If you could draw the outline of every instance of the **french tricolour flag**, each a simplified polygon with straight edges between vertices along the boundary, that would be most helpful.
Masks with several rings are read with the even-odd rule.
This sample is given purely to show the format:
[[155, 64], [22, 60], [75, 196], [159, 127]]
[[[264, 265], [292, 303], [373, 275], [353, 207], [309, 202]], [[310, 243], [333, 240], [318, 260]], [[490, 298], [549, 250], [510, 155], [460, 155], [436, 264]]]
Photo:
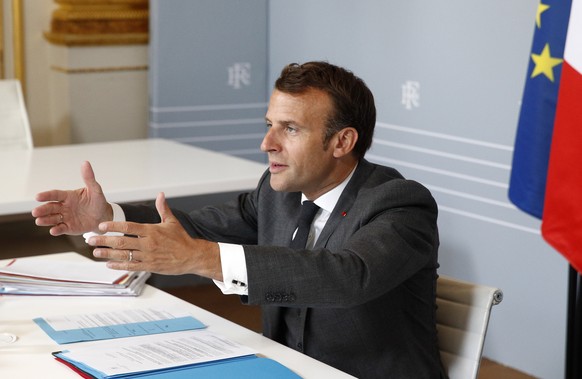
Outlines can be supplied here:
[[573, 0], [570, 15], [566, 40], [554, 127], [551, 146], [546, 188], [545, 201], [542, 222], [542, 234], [546, 241], [566, 257], [577, 271], [582, 273], [582, 1]]
[[528, 213], [542, 219], [542, 237], [562, 254], [578, 272], [582, 273], [582, 0], [542, 0], [538, 9], [530, 63], [522, 103], [515, 145], [509, 191], [509, 198], [518, 207]]

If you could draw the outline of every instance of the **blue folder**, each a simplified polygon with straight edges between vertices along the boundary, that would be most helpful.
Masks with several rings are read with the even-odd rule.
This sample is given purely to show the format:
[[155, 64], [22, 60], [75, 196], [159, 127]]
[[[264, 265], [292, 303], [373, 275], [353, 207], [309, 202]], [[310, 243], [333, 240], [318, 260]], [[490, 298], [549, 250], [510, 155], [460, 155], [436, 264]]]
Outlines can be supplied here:
[[105, 379], [130, 378], [189, 379], [193, 378], [248, 379], [301, 379], [301, 377], [283, 365], [271, 359], [252, 355], [198, 364], [175, 367], [159, 370], [145, 372], [124, 374], [108, 376], [81, 363], [70, 360], [60, 352], [56, 352], [52, 354], [60, 361], [73, 369], [86, 378]]
[[190, 316], [176, 318], [142, 322], [132, 323], [66, 330], [55, 330], [42, 318], [35, 318], [33, 321], [55, 341], [59, 344], [63, 344], [75, 342], [101, 340], [105, 339], [120, 338], [145, 335], [172, 332], [205, 328], [206, 326], [198, 320]]

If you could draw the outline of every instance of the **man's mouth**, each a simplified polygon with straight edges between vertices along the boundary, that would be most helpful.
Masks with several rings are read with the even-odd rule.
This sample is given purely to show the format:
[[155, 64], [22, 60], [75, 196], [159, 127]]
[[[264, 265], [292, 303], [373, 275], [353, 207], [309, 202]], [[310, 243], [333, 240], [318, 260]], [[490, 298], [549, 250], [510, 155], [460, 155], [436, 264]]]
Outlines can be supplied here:
[[276, 162], [271, 162], [269, 168], [270, 166], [270, 172], [272, 173], [276, 173], [281, 171], [288, 167], [289, 166]]

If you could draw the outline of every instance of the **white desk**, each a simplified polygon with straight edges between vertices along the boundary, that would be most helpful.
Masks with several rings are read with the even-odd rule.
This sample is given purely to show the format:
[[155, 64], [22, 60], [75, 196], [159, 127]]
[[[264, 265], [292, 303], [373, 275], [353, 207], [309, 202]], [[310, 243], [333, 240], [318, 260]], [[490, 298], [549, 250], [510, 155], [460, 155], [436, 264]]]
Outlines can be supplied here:
[[97, 179], [102, 186], [109, 201], [121, 203], [154, 199], [160, 191], [165, 192], [167, 198], [253, 189], [267, 165], [198, 148], [163, 139], [145, 139], [141, 140], [43, 147], [30, 150], [0, 151], [0, 177], [2, 181], [0, 188], [0, 216], [28, 213], [39, 204], [34, 200], [36, 193], [51, 189], [74, 189], [84, 186], [79, 172], [81, 163], [86, 160], [91, 162]]
[[[212, 330], [254, 349], [264, 356], [274, 359], [294, 371], [305, 379], [334, 378], [351, 378], [351, 376], [273, 341], [255, 332], [240, 326], [155, 288], [147, 285], [140, 297], [119, 297], [115, 298], [97, 297], [56, 297], [34, 296], [0, 296], [0, 333], [11, 333], [17, 335], [19, 340], [10, 344], [0, 343], [0, 373], [2, 378], [22, 379], [35, 378], [57, 379], [79, 378], [78, 374], [55, 360], [50, 353], [76, 344], [58, 345], [33, 322], [32, 318], [106, 311], [118, 309], [154, 307], [162, 306], [167, 309], [174, 307], [187, 308], [193, 316], [208, 326]], [[50, 255], [56, 259], [62, 259], [72, 256], [81, 257], [73, 253]], [[0, 265], [7, 264], [5, 259]]]

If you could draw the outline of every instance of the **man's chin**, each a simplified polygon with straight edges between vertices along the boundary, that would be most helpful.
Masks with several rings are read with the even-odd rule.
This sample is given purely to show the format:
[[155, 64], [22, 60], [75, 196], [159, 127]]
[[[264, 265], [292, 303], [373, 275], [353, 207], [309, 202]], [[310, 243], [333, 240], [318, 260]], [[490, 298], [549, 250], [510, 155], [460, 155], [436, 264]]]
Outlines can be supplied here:
[[289, 185], [285, 181], [279, 180], [278, 179], [271, 176], [270, 183], [271, 186], [274, 191], [283, 192], [291, 192], [293, 191]]

